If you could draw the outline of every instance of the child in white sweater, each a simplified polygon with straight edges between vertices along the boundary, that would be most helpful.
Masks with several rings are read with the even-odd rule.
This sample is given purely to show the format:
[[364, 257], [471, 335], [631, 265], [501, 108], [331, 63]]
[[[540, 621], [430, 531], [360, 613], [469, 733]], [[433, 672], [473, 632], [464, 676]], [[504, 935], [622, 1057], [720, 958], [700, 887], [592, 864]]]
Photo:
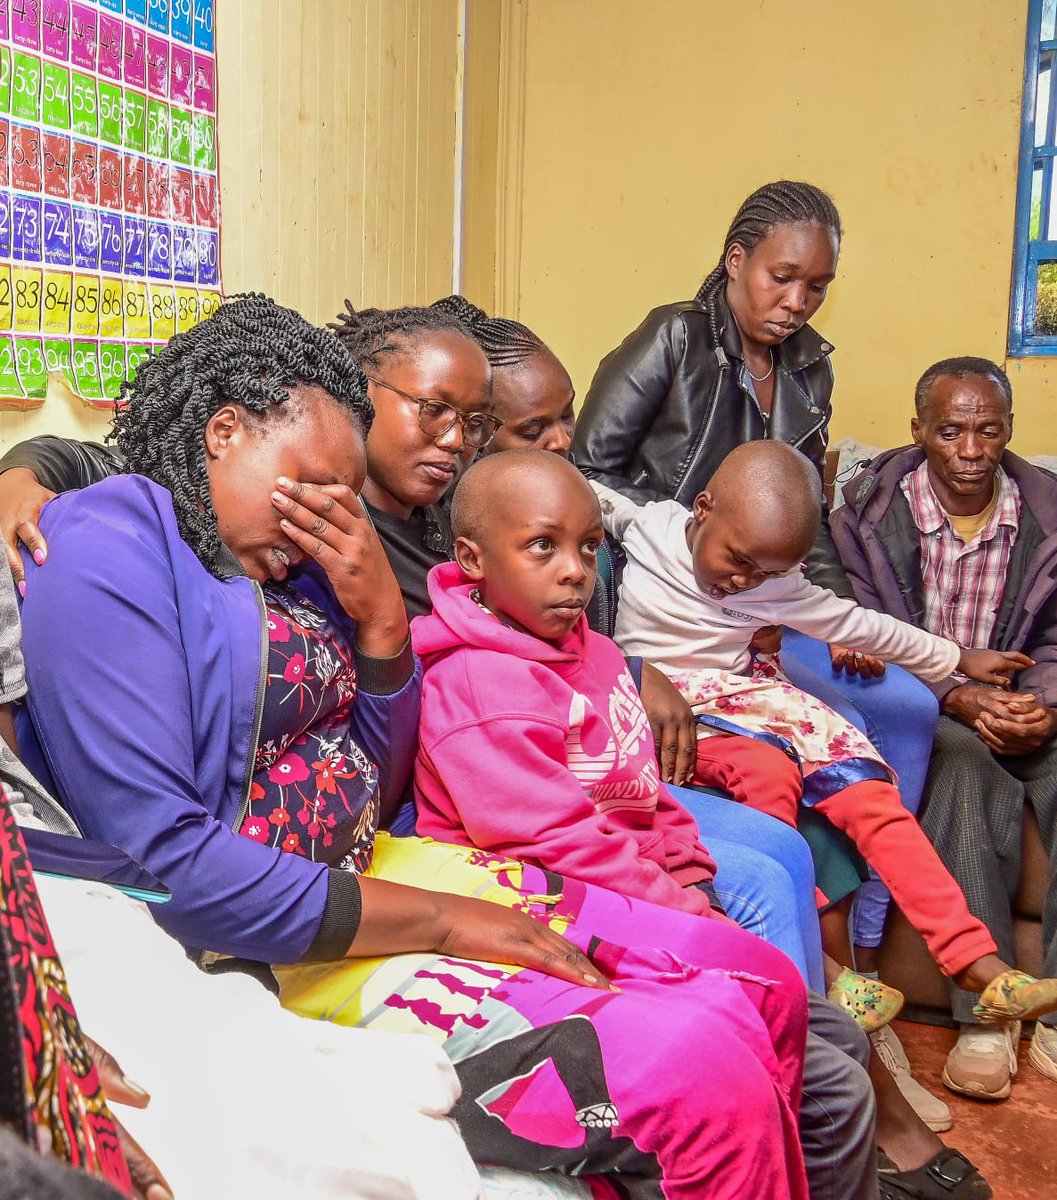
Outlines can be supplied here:
[[801, 805], [814, 806], [853, 840], [925, 940], [936, 962], [951, 977], [973, 977], [975, 990], [987, 989], [978, 1010], [995, 1018], [1018, 1017], [1026, 1007], [1057, 1006], [1057, 981], [1042, 984], [1004, 969], [987, 929], [969, 913], [962, 894], [899, 797], [892, 773], [866, 738], [829, 708], [786, 682], [776, 657], [754, 656], [750, 645], [757, 630], [780, 624], [893, 661], [928, 680], [940, 680], [956, 670], [981, 681], [1007, 687], [1011, 673], [1032, 664], [1024, 655], [965, 648], [817, 588], [804, 577], [799, 566], [816, 537], [820, 508], [819, 480], [811, 464], [793, 448], [779, 442], [751, 442], [732, 451], [689, 511], [673, 501], [639, 505], [596, 483], [607, 529], [623, 542], [627, 560], [620, 591], [615, 638], [626, 654], [641, 656], [668, 673], [700, 720], [696, 781], [728, 789], [736, 799], [795, 825]]

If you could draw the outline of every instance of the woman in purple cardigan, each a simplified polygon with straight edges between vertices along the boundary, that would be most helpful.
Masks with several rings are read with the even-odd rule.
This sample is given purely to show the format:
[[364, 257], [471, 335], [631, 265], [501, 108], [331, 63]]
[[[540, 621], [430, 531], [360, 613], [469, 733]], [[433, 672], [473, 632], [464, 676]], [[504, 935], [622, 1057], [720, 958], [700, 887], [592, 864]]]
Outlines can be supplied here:
[[[475, 1158], [504, 1165], [605, 1176], [671, 1197], [807, 1196], [797, 1122], [806, 1021], [805, 991], [790, 960], [732, 924], [663, 910], [489, 855], [376, 834], [378, 812], [406, 781], [416, 732], [420, 681], [397, 581], [357, 497], [365, 474], [364, 438], [374, 415], [363, 376], [334, 338], [260, 296], [239, 298], [147, 360], [124, 390], [113, 433], [131, 473], [55, 498], [41, 515], [49, 567], [35, 576], [23, 607], [30, 718], [21, 729], [29, 764], [50, 781], [85, 835], [117, 844], [167, 884], [174, 896], [157, 916], [188, 948], [271, 964], [298, 964], [284, 994], [296, 1008], [351, 1024], [426, 1034], [445, 1046], [463, 1084], [454, 1115]], [[405, 390], [376, 399], [429, 421], [489, 422], [490, 371], [484, 355], [456, 319], [440, 314], [411, 332], [397, 323], [377, 356]], [[463, 398], [479, 397], [471, 412], [428, 396], [425, 373], [439, 368]], [[332, 985], [342, 1000], [315, 1011], [305, 997]], [[593, 1194], [613, 1196], [616, 1188], [598, 1177]]]

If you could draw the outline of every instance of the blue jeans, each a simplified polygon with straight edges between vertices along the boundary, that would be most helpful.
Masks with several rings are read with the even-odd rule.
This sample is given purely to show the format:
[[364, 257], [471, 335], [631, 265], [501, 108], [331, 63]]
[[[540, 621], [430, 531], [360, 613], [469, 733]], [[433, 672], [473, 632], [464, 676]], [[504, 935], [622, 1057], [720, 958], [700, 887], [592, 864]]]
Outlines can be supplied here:
[[671, 787], [671, 792], [697, 821], [701, 838], [718, 865], [715, 889], [729, 916], [741, 926], [782, 950], [797, 966], [810, 989], [825, 994], [820, 933], [815, 902], [815, 882], [810, 850], [797, 832], [780, 821], [715, 793]]
[[[794, 630], [783, 629], [782, 663], [793, 684], [825, 703], [865, 733], [897, 775], [902, 803], [914, 815], [919, 810], [938, 714], [938, 702], [926, 686], [903, 669], [890, 665], [880, 679], [863, 679], [833, 670], [827, 645]], [[880, 944], [890, 895], [871, 868], [871, 878], [860, 891], [853, 917], [853, 944], [872, 948]]]

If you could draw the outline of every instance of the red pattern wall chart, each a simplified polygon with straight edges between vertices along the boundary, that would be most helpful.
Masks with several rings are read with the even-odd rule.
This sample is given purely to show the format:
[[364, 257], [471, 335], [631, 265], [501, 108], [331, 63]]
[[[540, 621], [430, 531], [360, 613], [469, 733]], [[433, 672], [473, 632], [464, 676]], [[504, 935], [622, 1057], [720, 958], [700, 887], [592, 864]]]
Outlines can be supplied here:
[[49, 373], [62, 373], [73, 390], [93, 407], [111, 407], [121, 383], [154, 348], [213, 312], [222, 299], [219, 260], [220, 209], [217, 160], [214, 0], [0, 0], [0, 405], [28, 408], [43, 403]]

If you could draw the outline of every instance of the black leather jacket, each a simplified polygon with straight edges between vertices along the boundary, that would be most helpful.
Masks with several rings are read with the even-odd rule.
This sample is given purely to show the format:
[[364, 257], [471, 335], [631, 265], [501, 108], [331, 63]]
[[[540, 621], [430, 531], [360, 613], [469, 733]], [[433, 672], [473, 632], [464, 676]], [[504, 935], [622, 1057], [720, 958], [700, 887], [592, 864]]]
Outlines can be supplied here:
[[[796, 447], [814, 463], [822, 477], [827, 444], [833, 374], [828, 357], [834, 347], [806, 325], [776, 348], [776, 378], [770, 419], [764, 418], [753, 395], [740, 382], [743, 357], [738, 329], [721, 297], [720, 347], [715, 346], [706, 309], [694, 300], [654, 309], [636, 330], [601, 361], [579, 415], [572, 448], [575, 461], [585, 474], [641, 502], [672, 498], [689, 506], [730, 450], [747, 441], [774, 437]], [[812, 581], [848, 598], [853, 595], [829, 533], [828, 515], [824, 510], [822, 528], [806, 564]]]
[[34, 473], [40, 485], [56, 493], [88, 487], [112, 475], [125, 472], [124, 461], [116, 449], [99, 443], [84, 442], [47, 435], [43, 435], [18, 444], [9, 450], [0, 460], [0, 472], [15, 468], [26, 468]]

